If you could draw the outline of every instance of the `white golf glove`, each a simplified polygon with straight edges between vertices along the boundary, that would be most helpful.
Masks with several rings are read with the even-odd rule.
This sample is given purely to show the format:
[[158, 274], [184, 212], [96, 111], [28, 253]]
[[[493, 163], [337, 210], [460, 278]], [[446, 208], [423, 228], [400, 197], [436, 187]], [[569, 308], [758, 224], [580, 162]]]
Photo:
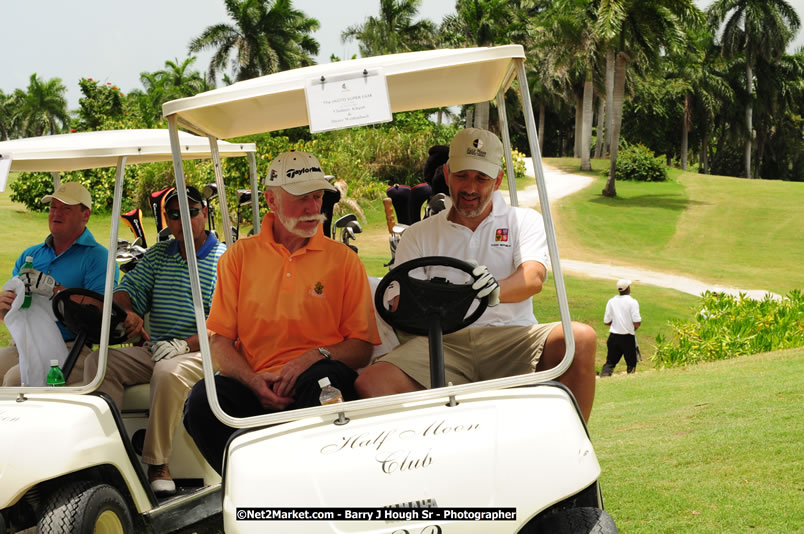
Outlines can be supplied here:
[[56, 283], [55, 279], [51, 276], [45, 274], [35, 269], [25, 269], [20, 271], [19, 277], [25, 284], [28, 290], [32, 293], [38, 294], [50, 298], [52, 297]]
[[164, 340], [151, 344], [150, 348], [152, 355], [152, 361], [157, 362], [163, 359], [169, 359], [182, 354], [190, 352], [189, 344], [184, 339], [173, 339], [171, 340]]
[[485, 265], [480, 265], [474, 260], [468, 260], [469, 264], [474, 266], [472, 274], [476, 281], [472, 285], [473, 289], [477, 290], [477, 298], [482, 298], [488, 295], [488, 306], [491, 307], [498, 305], [500, 302], [500, 291], [499, 284]]

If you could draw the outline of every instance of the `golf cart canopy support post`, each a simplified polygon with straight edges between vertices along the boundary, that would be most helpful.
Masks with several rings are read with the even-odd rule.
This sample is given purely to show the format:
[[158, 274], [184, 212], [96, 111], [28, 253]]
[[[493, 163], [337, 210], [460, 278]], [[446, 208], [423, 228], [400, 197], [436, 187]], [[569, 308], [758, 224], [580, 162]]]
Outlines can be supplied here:
[[[207, 139], [183, 132], [170, 142], [168, 131], [163, 129], [145, 129], [141, 130], [118, 130], [86, 132], [29, 138], [0, 142], [0, 157], [8, 157], [11, 161], [10, 172], [49, 172], [56, 175], [60, 172], [116, 166], [116, 173], [105, 286], [105, 295], [112, 295], [114, 284], [115, 256], [120, 225], [124, 175], [126, 165], [172, 160], [174, 154], [181, 159], [207, 159], [212, 157]], [[58, 388], [58, 392], [90, 393], [99, 387], [104, 377], [108, 355], [108, 343], [111, 321], [112, 298], [104, 298], [98, 368], [99, 372], [91, 382], [83, 386], [67, 386]], [[250, 161], [254, 161], [255, 144], [219, 142], [216, 146], [219, 157], [250, 156]], [[0, 388], [3, 392], [10, 391], [14, 394], [37, 393], [54, 393], [54, 388], [45, 386]], [[190, 220], [185, 188], [182, 174], [182, 183], [178, 185], [180, 206], [183, 197], [185, 204], [181, 210], [183, 227], [189, 227]], [[194, 246], [190, 240], [190, 250]]]
[[[235, 428], [242, 428], [275, 424], [310, 416], [317, 416], [370, 409], [389, 405], [471, 393], [490, 389], [532, 384], [556, 378], [565, 372], [572, 362], [575, 348], [568, 307], [538, 148], [535, 125], [524, 66], [524, 48], [518, 44], [497, 47], [450, 50], [435, 50], [358, 59], [296, 69], [260, 77], [164, 104], [163, 115], [168, 119], [172, 135], [178, 124], [199, 134], [222, 139], [309, 125], [304, 89], [309, 80], [381, 67], [386, 75], [391, 111], [397, 112], [474, 103], [496, 98], [499, 104], [513, 81], [518, 80], [537, 183], [547, 242], [555, 280], [560, 314], [566, 342], [565, 357], [557, 367], [545, 371], [475, 383], [350, 402], [345, 405], [328, 405], [246, 418], [231, 417], [220, 408], [213, 379], [205, 381], [210, 407], [220, 421]], [[517, 204], [507, 120], [503, 118], [502, 138], [505, 146], [512, 203]], [[200, 306], [200, 285], [196, 274], [191, 276], [199, 332], [205, 332], [205, 322]], [[208, 341], [200, 335], [205, 377], [214, 376]], [[180, 161], [174, 152], [174, 164], [177, 183], [183, 180]], [[192, 273], [198, 273], [194, 258], [188, 258]], [[500, 108], [504, 117], [504, 102]]]

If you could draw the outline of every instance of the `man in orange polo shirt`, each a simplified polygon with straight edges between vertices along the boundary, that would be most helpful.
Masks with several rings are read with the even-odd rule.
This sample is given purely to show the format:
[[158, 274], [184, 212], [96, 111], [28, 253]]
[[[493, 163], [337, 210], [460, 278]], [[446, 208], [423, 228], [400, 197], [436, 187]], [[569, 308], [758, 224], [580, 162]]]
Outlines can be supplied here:
[[[324, 191], [335, 189], [326, 179], [315, 156], [302, 152], [285, 152], [273, 161], [265, 180], [265, 198], [272, 213], [266, 215], [259, 234], [240, 239], [221, 256], [218, 265], [218, 280], [207, 322], [213, 361], [220, 372], [215, 381], [219, 401], [225, 412], [236, 417], [247, 417], [278, 411], [319, 405], [319, 379], [325, 377], [342, 392], [345, 400], [357, 399], [353, 385], [358, 369], [368, 365], [373, 346], [380, 343], [375, 321], [367, 275], [357, 255], [347, 247], [323, 236], [321, 206]], [[211, 466], [220, 473], [225, 445], [235, 429], [221, 423], [210, 410], [203, 379], [192, 388], [185, 405], [184, 425]]]

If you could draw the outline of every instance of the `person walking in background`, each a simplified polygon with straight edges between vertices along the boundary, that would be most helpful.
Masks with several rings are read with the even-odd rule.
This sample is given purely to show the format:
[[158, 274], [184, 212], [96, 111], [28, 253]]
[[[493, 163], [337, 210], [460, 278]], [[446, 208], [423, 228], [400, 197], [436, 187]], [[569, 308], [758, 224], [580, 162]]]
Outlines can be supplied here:
[[607, 360], [601, 371], [600, 376], [605, 377], [610, 376], [623, 355], [627, 365], [627, 373], [635, 372], [637, 361], [637, 348], [635, 332], [641, 325], [641, 319], [638, 302], [630, 294], [631, 280], [620, 279], [617, 283], [618, 295], [610, 299], [607, 303], [604, 318], [604, 323], [611, 328], [607, 343]]

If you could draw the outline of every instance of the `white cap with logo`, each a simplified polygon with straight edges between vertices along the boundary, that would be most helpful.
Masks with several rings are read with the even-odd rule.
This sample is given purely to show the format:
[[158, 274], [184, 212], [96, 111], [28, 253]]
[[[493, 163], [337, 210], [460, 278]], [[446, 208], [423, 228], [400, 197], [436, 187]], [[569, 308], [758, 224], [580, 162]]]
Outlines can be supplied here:
[[45, 204], [50, 203], [52, 199], [58, 200], [65, 204], [70, 205], [82, 204], [86, 207], [91, 209], [92, 205], [92, 200], [89, 191], [81, 184], [77, 182], [63, 182], [53, 194], [47, 195], [42, 198], [41, 202]]
[[275, 187], [281, 187], [287, 192], [293, 195], [299, 196], [322, 190], [336, 191], [335, 187], [327, 180], [318, 160], [312, 153], [290, 151], [280, 154], [272, 162], [264, 182], [264, 186]]
[[466, 170], [473, 170], [481, 172], [492, 178], [496, 178], [502, 168], [503, 146], [498, 137], [490, 131], [476, 128], [466, 128], [455, 135], [450, 145], [448, 165], [450, 172], [460, 172]]

